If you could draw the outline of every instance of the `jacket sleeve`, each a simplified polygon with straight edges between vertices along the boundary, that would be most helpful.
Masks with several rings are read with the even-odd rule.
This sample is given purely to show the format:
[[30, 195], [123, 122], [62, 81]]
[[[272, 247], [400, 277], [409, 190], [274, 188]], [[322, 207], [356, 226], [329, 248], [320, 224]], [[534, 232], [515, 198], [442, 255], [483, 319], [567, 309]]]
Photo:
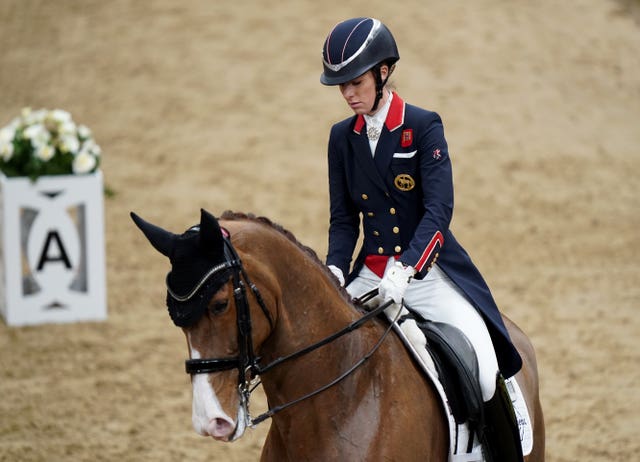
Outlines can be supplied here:
[[450, 160], [442, 122], [439, 115], [428, 112], [429, 116], [425, 122], [426, 128], [421, 134], [418, 140], [419, 145], [421, 185], [423, 197], [422, 199], [424, 211], [407, 249], [400, 258], [403, 263], [413, 266], [416, 270], [416, 278], [420, 279], [424, 277], [437, 259], [444, 244], [444, 238], [447, 234], [452, 216], [453, 208], [453, 185], [451, 164]]
[[358, 210], [352, 200], [348, 191], [346, 168], [344, 156], [344, 149], [340, 149], [340, 139], [344, 141], [346, 137], [337, 135], [338, 127], [334, 126], [331, 131], [328, 148], [328, 165], [330, 208], [330, 220], [327, 265], [334, 265], [342, 270], [345, 277], [349, 274], [350, 265], [357, 240], [359, 232], [360, 219]]

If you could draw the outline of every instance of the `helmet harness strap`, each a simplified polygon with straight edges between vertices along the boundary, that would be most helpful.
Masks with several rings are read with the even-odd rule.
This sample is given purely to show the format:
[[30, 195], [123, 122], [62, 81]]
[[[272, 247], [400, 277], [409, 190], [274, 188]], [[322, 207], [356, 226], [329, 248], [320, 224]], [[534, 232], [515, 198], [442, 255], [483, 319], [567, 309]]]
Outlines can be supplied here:
[[395, 67], [396, 66], [390, 66], [387, 75], [383, 82], [381, 74], [381, 66], [385, 63], [380, 63], [375, 66], [372, 69], [376, 84], [376, 97], [373, 105], [370, 112], [376, 111], [381, 100], [383, 96], [383, 91], [386, 84], [389, 78]]

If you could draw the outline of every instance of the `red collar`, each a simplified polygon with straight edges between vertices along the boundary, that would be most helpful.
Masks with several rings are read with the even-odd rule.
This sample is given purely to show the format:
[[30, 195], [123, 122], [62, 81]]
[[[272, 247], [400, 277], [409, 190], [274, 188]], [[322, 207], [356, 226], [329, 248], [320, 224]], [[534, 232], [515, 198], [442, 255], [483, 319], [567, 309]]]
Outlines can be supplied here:
[[[393, 93], [393, 98], [385, 121], [385, 125], [390, 132], [400, 127], [404, 123], [405, 103], [394, 91]], [[360, 134], [362, 129], [365, 124], [365, 120], [363, 115], [358, 115], [353, 129], [355, 133]]]

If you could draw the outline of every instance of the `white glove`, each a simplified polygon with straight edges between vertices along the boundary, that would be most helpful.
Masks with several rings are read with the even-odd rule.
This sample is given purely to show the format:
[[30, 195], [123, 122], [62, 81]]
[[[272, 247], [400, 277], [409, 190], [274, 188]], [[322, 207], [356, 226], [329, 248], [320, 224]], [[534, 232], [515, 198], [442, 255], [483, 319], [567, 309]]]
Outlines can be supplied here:
[[407, 288], [411, 279], [415, 273], [415, 269], [410, 266], [405, 266], [397, 260], [394, 265], [387, 268], [379, 285], [379, 296], [384, 300], [392, 299], [397, 304], [401, 303]]
[[334, 265], [329, 265], [328, 267], [330, 270], [336, 277], [339, 281], [341, 286], [344, 286], [345, 282], [344, 276], [342, 270]]

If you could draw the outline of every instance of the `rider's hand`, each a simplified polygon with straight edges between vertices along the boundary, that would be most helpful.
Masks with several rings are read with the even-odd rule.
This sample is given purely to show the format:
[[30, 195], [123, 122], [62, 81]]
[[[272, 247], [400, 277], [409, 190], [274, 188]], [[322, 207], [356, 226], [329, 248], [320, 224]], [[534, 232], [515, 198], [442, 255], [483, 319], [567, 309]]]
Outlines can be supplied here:
[[401, 303], [410, 281], [415, 274], [415, 270], [413, 267], [404, 265], [397, 260], [392, 267], [387, 268], [379, 285], [379, 295], [382, 300], [392, 299], [397, 304]]

